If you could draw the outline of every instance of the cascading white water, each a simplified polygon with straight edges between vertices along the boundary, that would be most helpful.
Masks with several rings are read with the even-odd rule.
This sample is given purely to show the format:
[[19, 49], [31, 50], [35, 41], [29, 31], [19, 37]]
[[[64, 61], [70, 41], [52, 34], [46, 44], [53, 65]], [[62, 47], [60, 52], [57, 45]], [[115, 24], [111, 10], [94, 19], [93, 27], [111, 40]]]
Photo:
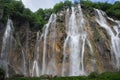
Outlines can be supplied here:
[[10, 50], [12, 46], [11, 47], [12, 43], [13, 35], [12, 37], [13, 33], [13, 29], [14, 29], [12, 21], [9, 19], [8, 19], [5, 32], [3, 37], [3, 41], [1, 54], [1, 58], [3, 62], [3, 68], [4, 68], [6, 73], [6, 77], [10, 77], [9, 76], [8, 70], [9, 72], [8, 68], [9, 60]]
[[[49, 21], [48, 22], [45, 26], [45, 29], [43, 33], [44, 41], [43, 53], [42, 66], [42, 75], [47, 73], [46, 69], [47, 67], [46, 62], [47, 48], [47, 38], [49, 31], [50, 24], [54, 23], [55, 21], [56, 23], [56, 14], [52, 14], [50, 17]], [[51, 26], [52, 26], [52, 25], [51, 24]]]
[[27, 68], [28, 61], [26, 60], [28, 60], [26, 55], [30, 52], [28, 52], [29, 50], [28, 51], [29, 47], [29, 44], [28, 46], [29, 42], [29, 31], [27, 27], [26, 32], [26, 41], [25, 48], [22, 48], [21, 46], [22, 58], [23, 61], [22, 68], [23, 71], [22, 71], [24, 75], [24, 76], [28, 76], [29, 74], [29, 68]]
[[[21, 61], [22, 63], [21, 63], [21, 68], [18, 69], [24, 76], [27, 76], [27, 69], [26, 69], [27, 67], [26, 67], [26, 57], [25, 57], [25, 49], [22, 47], [22, 45], [21, 45], [20, 41], [19, 41], [20, 39], [19, 36], [17, 36], [17, 39], [14, 38], [14, 43], [17, 43], [19, 46], [21, 51], [21, 59], [22, 61]], [[12, 64], [13, 65], [9, 64], [9, 65], [11, 65], [12, 67], [15, 67], [14, 64]], [[15, 70], [17, 74], [19, 74], [17, 70]], [[16, 68], [13, 68], [16, 69]], [[18, 35], [18, 34], [17, 34]]]
[[[69, 36], [68, 35], [64, 42], [63, 51], [64, 58], [63, 56], [63, 58], [62, 71], [61, 75], [64, 76], [65, 76], [66, 68], [65, 66], [67, 54], [66, 56], [66, 48], [68, 45]], [[69, 22], [69, 9], [67, 9], [66, 14], [65, 18], [66, 16], [66, 21], [65, 19], [66, 23], [66, 32], [68, 32], [68, 29], [67, 29]]]
[[96, 68], [96, 62], [95, 57], [93, 53], [94, 53], [93, 50], [92, 46], [89, 40], [87, 38], [87, 43], [89, 47], [90, 51], [91, 59], [90, 58], [91, 62], [91, 71], [93, 72], [97, 71], [95, 70]]
[[60, 75], [65, 76], [66, 74], [65, 75], [66, 70], [66, 67], [65, 66], [67, 54], [66, 53], [66, 48], [68, 43], [69, 37], [68, 35], [64, 43], [63, 49], [63, 53], [64, 57], [63, 57], [62, 70], [62, 74]]
[[[50, 33], [49, 36], [49, 43], [52, 47], [52, 49], [48, 51], [52, 53], [51, 55], [48, 55], [50, 59], [48, 62], [47, 70], [46, 74], [53, 75], [53, 76], [57, 75], [57, 71], [56, 62], [56, 47], [55, 49], [56, 43], [55, 44], [56, 40], [56, 35], [57, 37], [56, 32], [56, 15], [54, 15], [54, 19], [50, 25], [51, 25], [49, 28]], [[49, 53], [48, 52], [48, 54], [49, 54]]]
[[37, 59], [36, 61], [35, 59], [33, 63], [32, 73], [32, 77], [36, 76], [37, 77], [38, 77], [40, 76], [40, 72], [39, 68], [40, 70], [38, 63]]
[[40, 50], [39, 52], [40, 46], [40, 42], [43, 36], [42, 34], [40, 38], [40, 35], [39, 34], [41, 33], [37, 32], [37, 36], [35, 50], [35, 57], [33, 58], [35, 58], [33, 63], [32, 74], [33, 78], [34, 76], [39, 77], [40, 75], [40, 71], [39, 60], [38, 62], [39, 58], [39, 54]]
[[25, 76], [27, 75], [26, 62], [25, 57], [24, 53], [25, 54], [22, 48], [22, 56], [23, 64], [22, 65], [23, 69], [22, 70], [24, 71], [22, 71]]
[[[84, 31], [85, 24], [84, 19], [82, 13], [81, 7], [79, 4], [78, 9], [79, 10], [75, 12], [75, 10], [72, 6], [72, 13], [69, 19], [65, 19], [70, 21], [66, 21], [68, 25], [66, 25], [67, 35], [67, 37], [64, 43], [63, 56], [64, 54], [63, 63], [62, 72], [62, 76], [63, 76], [67, 75], [65, 74], [66, 72], [65, 73], [66, 68], [65, 70], [66, 55], [66, 47], [68, 43], [68, 45], [70, 50], [69, 55], [69, 62], [70, 60], [69, 68], [70, 66], [69, 71], [69, 75], [67, 76], [76, 76], [83, 75], [85, 74], [84, 65], [84, 52], [86, 37], [87, 36], [85, 30]], [[67, 13], [67, 17], [69, 14], [70, 13]], [[69, 11], [70, 10], [66, 11], [69, 12]], [[76, 13], [77, 12], [79, 13]]]
[[108, 19], [109, 19], [118, 24], [118, 25], [113, 26], [113, 28], [116, 33], [114, 33], [108, 24], [106, 18], [103, 16], [107, 15], [102, 11], [97, 9], [94, 10], [97, 12], [96, 16], [96, 20], [98, 24], [106, 30], [111, 39], [111, 54], [113, 58], [112, 59], [114, 66], [116, 66], [116, 67], [119, 71], [120, 67], [120, 39], [118, 35], [120, 34], [120, 25], [119, 21], [115, 21], [112, 19], [108, 17]]

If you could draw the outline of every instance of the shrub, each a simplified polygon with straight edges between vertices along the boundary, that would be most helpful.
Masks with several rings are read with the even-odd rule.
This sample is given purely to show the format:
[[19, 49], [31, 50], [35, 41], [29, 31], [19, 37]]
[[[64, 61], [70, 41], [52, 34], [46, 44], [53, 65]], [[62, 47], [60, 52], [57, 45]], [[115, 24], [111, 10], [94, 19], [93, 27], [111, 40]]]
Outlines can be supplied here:
[[4, 70], [0, 68], [0, 80], [5, 80], [5, 71]]
[[90, 79], [94, 79], [98, 77], [98, 73], [97, 72], [94, 72], [90, 73], [91, 74], [87, 77]]

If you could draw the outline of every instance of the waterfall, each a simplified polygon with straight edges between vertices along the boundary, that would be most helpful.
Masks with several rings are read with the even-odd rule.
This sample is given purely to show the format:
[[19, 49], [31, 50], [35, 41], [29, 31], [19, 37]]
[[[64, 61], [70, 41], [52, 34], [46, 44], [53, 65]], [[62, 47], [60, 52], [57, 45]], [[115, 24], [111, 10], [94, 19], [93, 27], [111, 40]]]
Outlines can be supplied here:
[[25, 76], [27, 75], [26, 63], [25, 54], [22, 48], [22, 57], [23, 63], [22, 68], [23, 66], [22, 70], [24, 71], [22, 71]]
[[[65, 76], [66, 68], [65, 66], [67, 54], [66, 53], [66, 48], [68, 44], [69, 37], [68, 35], [64, 42], [63, 51], [63, 55], [64, 55], [63, 59], [62, 70], [62, 74], [60, 75]], [[66, 32], [68, 32], [68, 29], [67, 29], [69, 22], [69, 9], [67, 9], [65, 18], [66, 18], [65, 22], [66, 20], [66, 30], [67, 28]]]
[[109, 19], [114, 22], [118, 24], [114, 26], [113, 27], [113, 28], [116, 33], [117, 34], [114, 33], [108, 24], [106, 18], [103, 16], [107, 15], [102, 11], [97, 9], [94, 10], [97, 12], [96, 16], [96, 20], [99, 25], [106, 30], [109, 36], [110, 36], [111, 42], [111, 52], [113, 65], [119, 70], [120, 68], [120, 39], [118, 35], [120, 34], [120, 22], [118, 21], [116, 21], [108, 17], [108, 19]]
[[[113, 19], [108, 17], [105, 12], [101, 11], [102, 10], [95, 9], [95, 17], [92, 13], [92, 16], [86, 13], [87, 11], [82, 12], [82, 10], [80, 4], [79, 4], [74, 7], [69, 8], [56, 14], [51, 14], [51, 15], [47, 24], [46, 23], [43, 29], [43, 33], [39, 31], [37, 32], [31, 29], [35, 28], [33, 27], [29, 29], [24, 26], [29, 26], [24, 23], [25, 24], [20, 24], [20, 28], [17, 26], [15, 27], [16, 31], [14, 31], [13, 22], [9, 19], [8, 19], [3, 38], [1, 53], [0, 58], [0, 68], [4, 68], [3, 69], [6, 73], [6, 77], [12, 76], [17, 74], [20, 75], [24, 75], [25, 77], [29, 77], [29, 76], [33, 77], [48, 76], [75, 76], [88, 75], [89, 73], [97, 71], [99, 73], [101, 73], [105, 71], [113, 71], [120, 70], [120, 21], [116, 20]], [[100, 28], [97, 27], [99, 24]], [[17, 23], [14, 25], [18, 25]], [[85, 15], [82, 14], [85, 13]], [[27, 32], [22, 32], [25, 31]]]
[[49, 27], [51, 26], [52, 27], [51, 23], [52, 24], [54, 24], [55, 21], [56, 23], [56, 15], [54, 14], [53, 13], [50, 17], [49, 21], [48, 22], [45, 26], [45, 29], [43, 33], [44, 42], [42, 43], [44, 43], [43, 50], [43, 55], [42, 59], [43, 57], [42, 62], [42, 76], [44, 73], [45, 75], [47, 71], [46, 70], [47, 67], [46, 62], [47, 48], [47, 40], [48, 36], [47, 38], [49, 31]]
[[[21, 65], [20, 71], [26, 76], [27, 76], [27, 72], [26, 63], [25, 50], [23, 46], [22, 48], [22, 46], [19, 40], [20, 40], [19, 36], [16, 37], [18, 38], [13, 40], [15, 40], [15, 44], [16, 43], [20, 46], [21, 54], [21, 58], [23, 59], [21, 59], [23, 63]], [[18, 35], [18, 34], [17, 33], [17, 35]], [[17, 74], [18, 74], [18, 73], [17, 72]]]
[[22, 57], [23, 64], [22, 65], [22, 70], [24, 71], [22, 71], [24, 75], [24, 76], [28, 76], [29, 74], [29, 68], [27, 68], [28, 63], [29, 61], [26, 55], [29, 53], [29, 44], [28, 46], [29, 42], [29, 31], [27, 27], [26, 32], [26, 38], [25, 43], [26, 41], [25, 48], [21, 47]]
[[55, 44], [56, 40], [56, 35], [57, 37], [56, 32], [56, 15], [54, 15], [54, 20], [53, 20], [49, 29], [50, 32], [49, 37], [49, 44], [51, 45], [52, 49], [48, 51], [52, 53], [50, 56], [48, 52], [48, 58], [50, 58], [50, 60], [48, 62], [47, 70], [47, 74], [55, 76], [56, 74], [57, 76], [57, 72], [56, 61], [56, 42]]
[[[66, 53], [66, 47], [68, 46], [70, 50], [69, 55], [69, 70], [68, 74], [69, 72], [68, 76], [76, 76], [83, 75], [85, 74], [84, 65], [84, 58], [85, 44], [87, 35], [85, 29], [84, 30], [85, 24], [82, 12], [81, 7], [82, 6], [78, 5], [78, 9], [76, 12], [73, 6], [72, 9], [72, 13], [69, 19], [65, 19], [70, 21], [65, 21], [68, 22], [66, 26], [66, 29], [67, 37], [64, 43], [63, 56], [64, 54], [63, 60], [62, 75], [62, 76], [66, 76], [66, 72], [64, 71], [68, 71], [65, 68], [67, 54]], [[67, 18], [69, 17], [67, 17], [69, 14], [69, 10], [67, 10], [66, 17]]]
[[39, 36], [40, 32], [37, 32], [37, 36], [35, 50], [35, 56], [34, 54], [35, 57], [34, 58], [32, 72], [32, 76], [35, 77], [33, 76], [39, 77], [40, 76], [40, 72], [39, 59], [39, 52], [40, 46], [40, 42], [43, 36], [42, 34], [40, 38], [40, 34]]
[[14, 29], [12, 21], [9, 19], [8, 19], [6, 27], [3, 38], [3, 41], [1, 54], [1, 58], [3, 62], [3, 68], [4, 68], [6, 73], [6, 77], [9, 77], [9, 73], [8, 70], [9, 72], [8, 68], [9, 60], [9, 56], [11, 52], [12, 45], [13, 35], [13, 27]]
[[89, 40], [87, 38], [87, 43], [89, 47], [90, 51], [91, 59], [90, 58], [91, 62], [91, 67], [92, 67], [91, 71], [94, 72], [96, 71], [96, 62], [95, 57], [93, 53], [94, 53], [93, 50], [92, 46]]

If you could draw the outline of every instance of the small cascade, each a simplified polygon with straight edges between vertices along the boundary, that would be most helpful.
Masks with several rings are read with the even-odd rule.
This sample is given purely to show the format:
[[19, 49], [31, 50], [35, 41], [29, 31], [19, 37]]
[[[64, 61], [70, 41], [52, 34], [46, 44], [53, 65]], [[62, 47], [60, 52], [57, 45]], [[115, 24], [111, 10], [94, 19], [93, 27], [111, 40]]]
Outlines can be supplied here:
[[116, 21], [108, 17], [108, 19], [109, 19], [114, 22], [118, 24], [118, 25], [113, 26], [113, 28], [116, 33], [114, 33], [108, 24], [107, 21], [104, 16], [106, 15], [105, 12], [101, 11], [102, 10], [95, 9], [96, 13], [97, 12], [96, 16], [96, 20], [98, 24], [106, 30], [111, 39], [111, 52], [113, 64], [119, 71], [120, 67], [120, 39], [118, 35], [120, 34], [120, 25], [119, 21]]
[[[47, 68], [47, 74], [55, 76], [56, 74], [57, 76], [57, 72], [56, 61], [56, 42], [55, 44], [56, 40], [56, 35], [57, 37], [56, 32], [56, 15], [54, 15], [54, 20], [53, 20], [49, 29], [50, 32], [49, 37], [49, 44], [51, 45], [52, 49], [48, 51], [52, 53], [53, 54], [49, 55], [50, 60], [49, 60]], [[49, 53], [48, 52], [48, 54], [49, 54]]]
[[[20, 57], [21, 57], [21, 64], [20, 64], [20, 68], [16, 67], [16, 65], [14, 65], [15, 63], [13, 62], [13, 58], [11, 62], [13, 62], [13, 64], [8, 64], [10, 65], [17, 68], [14, 68], [15, 69], [14, 71], [16, 71], [17, 74], [19, 74], [19, 72], [21, 72], [24, 76], [28, 76], [26, 75], [27, 74], [27, 69], [26, 69], [26, 57], [25, 57], [25, 48], [24, 47], [23, 48], [19, 40], [20, 40], [20, 37], [19, 36], [17, 36], [17, 38], [16, 39], [14, 38], [14, 43], [16, 44], [17, 43], [18, 46], [20, 47], [20, 54], [21, 56]], [[16, 47], [13, 46], [14, 50]], [[13, 53], [12, 55], [14, 55]], [[20, 71], [18, 72], [18, 71]], [[18, 34], [17, 34], [18, 35]]]
[[37, 36], [35, 50], [35, 56], [34, 54], [35, 57], [34, 58], [32, 72], [32, 76], [35, 77], [33, 76], [39, 77], [40, 75], [40, 71], [39, 60], [38, 62], [39, 58], [39, 52], [40, 46], [40, 42], [43, 36], [42, 34], [40, 38], [40, 34], [39, 36], [40, 32], [37, 32]]
[[23, 66], [23, 72], [24, 76], [29, 76], [29, 68], [27, 68], [28, 63], [29, 61], [27, 55], [28, 53], [29, 55], [29, 31], [27, 27], [26, 31], [26, 35], [25, 46], [26, 47], [22, 48], [22, 57], [23, 63], [22, 68]]
[[32, 77], [35, 77], [33, 76], [38, 77], [40, 76], [40, 72], [38, 62], [37, 60], [34, 60], [33, 64], [32, 73]]
[[93, 50], [92, 46], [89, 40], [87, 38], [87, 43], [89, 47], [90, 51], [90, 53], [91, 59], [90, 57], [91, 63], [91, 68], [92, 66], [91, 71], [94, 72], [96, 71], [96, 62]]
[[23, 59], [22, 70], [24, 71], [22, 71], [25, 76], [27, 75], [26, 62], [24, 50], [22, 48], [22, 61]]
[[[61, 75], [64, 76], [65, 76], [66, 68], [65, 66], [67, 54], [66, 53], [66, 49], [68, 45], [69, 36], [68, 35], [64, 42], [63, 51], [63, 56], [64, 54], [62, 66], [62, 71]], [[65, 18], [66, 18], [65, 22], [66, 20], [66, 32], [68, 32], [68, 29], [67, 29], [69, 22], [69, 9], [67, 9]]]
[[[62, 76], [74, 76], [85, 75], [84, 64], [84, 58], [85, 44], [87, 35], [85, 29], [84, 30], [85, 24], [84, 19], [82, 13], [81, 7], [79, 4], [78, 9], [77, 11], [74, 8], [73, 6], [72, 8], [72, 13], [70, 17], [71, 18], [67, 17], [68, 15], [69, 17], [69, 11], [68, 9], [66, 15], [67, 16], [65, 17], [70, 19], [65, 19], [70, 21], [65, 21], [68, 22], [66, 26], [66, 29], [67, 37], [64, 43], [63, 56], [64, 54], [63, 60], [62, 75]], [[68, 46], [70, 50], [69, 55], [69, 71], [67, 75], [66, 75], [66, 71], [67, 71], [65, 66], [66, 64], [66, 57], [67, 59], [66, 48]], [[75, 13], [77, 12], [78, 12], [79, 13]], [[77, 16], [75, 15], [77, 14]]]
[[[56, 14], [52, 14], [50, 17], [49, 21], [48, 22], [45, 26], [45, 29], [43, 33], [44, 42], [42, 43], [44, 43], [43, 50], [43, 55], [42, 59], [43, 57], [42, 62], [42, 75], [47, 74], [47, 69], [46, 71], [47, 67], [46, 61], [47, 49], [47, 41], [48, 37], [46, 36], [48, 36], [50, 27], [55, 27], [54, 24], [55, 26], [56, 18]], [[55, 33], [54, 32], [54, 34], [55, 34]], [[54, 40], [53, 39], [53, 41], [54, 41]], [[49, 67], [49, 66], [48, 65], [48, 67]]]
[[5, 32], [4, 31], [3, 41], [1, 54], [1, 58], [3, 63], [3, 66], [2, 64], [4, 71], [5, 69], [6, 74], [6, 77], [9, 77], [9, 71], [8, 67], [9, 61], [9, 56], [11, 52], [12, 45], [13, 37], [13, 33], [14, 29], [12, 21], [9, 19], [8, 19]]

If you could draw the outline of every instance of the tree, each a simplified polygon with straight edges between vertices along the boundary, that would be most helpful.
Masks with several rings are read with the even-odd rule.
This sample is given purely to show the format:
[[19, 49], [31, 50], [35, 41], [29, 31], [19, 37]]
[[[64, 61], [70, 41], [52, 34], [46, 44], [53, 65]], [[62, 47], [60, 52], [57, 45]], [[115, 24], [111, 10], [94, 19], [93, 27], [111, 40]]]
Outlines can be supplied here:
[[64, 6], [64, 4], [65, 3], [61, 2], [59, 3], [58, 3], [54, 6], [53, 11], [54, 12], [56, 13], [62, 10], [63, 10]]
[[72, 6], [72, 2], [68, 0], [65, 0], [64, 3], [64, 4], [66, 8], [70, 8]]

